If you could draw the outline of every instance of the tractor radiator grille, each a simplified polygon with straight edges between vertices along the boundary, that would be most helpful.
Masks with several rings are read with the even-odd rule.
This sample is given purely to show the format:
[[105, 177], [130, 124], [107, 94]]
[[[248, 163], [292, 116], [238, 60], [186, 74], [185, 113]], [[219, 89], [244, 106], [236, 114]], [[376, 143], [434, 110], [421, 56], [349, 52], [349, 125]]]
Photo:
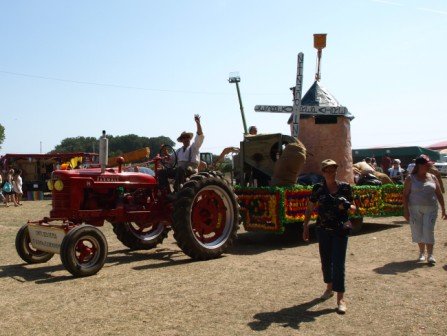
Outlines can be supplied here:
[[68, 181], [64, 181], [64, 189], [61, 191], [57, 191], [53, 190], [52, 195], [52, 205], [53, 211], [67, 210], [70, 209], [71, 201], [71, 189], [69, 184]]

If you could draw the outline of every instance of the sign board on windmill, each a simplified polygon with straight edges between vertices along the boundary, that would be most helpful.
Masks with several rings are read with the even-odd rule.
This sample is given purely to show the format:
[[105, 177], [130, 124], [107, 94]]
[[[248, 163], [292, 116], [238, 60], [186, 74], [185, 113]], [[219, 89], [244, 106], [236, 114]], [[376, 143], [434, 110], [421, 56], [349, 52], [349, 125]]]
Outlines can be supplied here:
[[[310, 115], [345, 115], [348, 113], [348, 109], [343, 106], [300, 106], [299, 110], [299, 114]], [[285, 113], [293, 113], [295, 107], [291, 106], [264, 105], [255, 105], [255, 112]]]

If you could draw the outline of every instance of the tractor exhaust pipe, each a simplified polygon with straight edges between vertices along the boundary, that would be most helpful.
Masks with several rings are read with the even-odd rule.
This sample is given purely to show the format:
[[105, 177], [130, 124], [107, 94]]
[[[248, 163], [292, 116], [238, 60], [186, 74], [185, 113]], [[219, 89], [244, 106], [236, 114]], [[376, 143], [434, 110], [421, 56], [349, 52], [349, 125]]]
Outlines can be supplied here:
[[108, 160], [108, 140], [106, 136], [106, 132], [104, 129], [102, 132], [102, 136], [100, 137], [99, 150], [99, 161], [101, 169], [101, 173], [104, 173]]

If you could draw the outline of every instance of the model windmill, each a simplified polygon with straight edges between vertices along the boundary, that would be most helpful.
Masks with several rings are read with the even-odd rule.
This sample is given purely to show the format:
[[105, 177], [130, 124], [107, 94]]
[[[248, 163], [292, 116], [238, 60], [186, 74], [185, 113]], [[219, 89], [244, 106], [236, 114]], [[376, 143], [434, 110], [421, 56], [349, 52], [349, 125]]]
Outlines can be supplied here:
[[325, 159], [331, 158], [339, 164], [338, 178], [353, 184], [351, 139], [350, 130], [350, 122], [354, 117], [349, 113], [347, 108], [341, 105], [320, 83], [321, 75], [321, 63], [322, 51], [326, 46], [326, 34], [314, 34], [314, 46], [317, 50], [317, 71], [315, 75], [315, 81], [301, 100], [302, 72], [304, 57], [300, 52], [298, 58], [297, 85], [293, 88], [294, 98], [294, 106], [256, 105], [254, 111], [261, 112], [292, 113], [288, 121], [291, 129], [291, 134], [299, 139], [306, 147], [309, 154], [300, 174], [320, 174], [320, 163]]

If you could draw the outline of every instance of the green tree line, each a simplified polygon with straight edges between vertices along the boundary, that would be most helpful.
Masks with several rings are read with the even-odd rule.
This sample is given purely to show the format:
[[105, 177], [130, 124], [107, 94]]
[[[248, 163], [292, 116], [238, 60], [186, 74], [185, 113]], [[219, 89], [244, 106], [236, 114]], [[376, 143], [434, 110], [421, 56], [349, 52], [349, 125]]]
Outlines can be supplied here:
[[[160, 149], [163, 144], [174, 147], [176, 143], [168, 137], [162, 136], [147, 138], [149, 137], [143, 137], [133, 134], [121, 136], [106, 135], [109, 141], [109, 147], [108, 151], [109, 157], [114, 157], [143, 148], [148, 147], [150, 148], [150, 155], [149, 159], [151, 159], [158, 154]], [[47, 154], [78, 152], [95, 153], [99, 153], [99, 138], [91, 137], [85, 137], [81, 136], [79, 137], [65, 138], [51, 151]], [[229, 171], [231, 168], [231, 164], [229, 159], [225, 159], [223, 164], [220, 169], [223, 171]], [[5, 128], [0, 124], [0, 150], [5, 138]], [[213, 154], [213, 162], [216, 160], [217, 156]]]
[[[109, 146], [108, 152], [109, 157], [113, 157], [146, 147], [150, 147], [150, 159], [157, 155], [160, 149], [163, 144], [167, 145], [174, 146], [175, 142], [168, 137], [163, 136], [155, 137], [150, 137], [152, 138], [138, 136], [134, 134], [128, 134], [130, 135], [119, 136], [107, 135]], [[57, 153], [78, 152], [99, 153], [99, 139], [94, 137], [80, 137], [68, 138], [63, 139], [60, 144], [55, 147], [49, 154]]]
[[5, 131], [4, 126], [0, 124], [0, 150], [2, 147], [1, 145], [3, 144], [5, 137]]

